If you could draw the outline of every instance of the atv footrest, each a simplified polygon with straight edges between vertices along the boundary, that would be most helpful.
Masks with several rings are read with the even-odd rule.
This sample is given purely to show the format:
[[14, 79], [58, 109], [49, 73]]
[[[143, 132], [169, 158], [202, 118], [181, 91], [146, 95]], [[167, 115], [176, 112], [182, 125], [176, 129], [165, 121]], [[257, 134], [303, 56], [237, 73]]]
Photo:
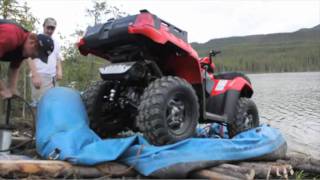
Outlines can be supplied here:
[[207, 120], [214, 122], [223, 123], [227, 123], [227, 119], [228, 120], [226, 116], [226, 115], [221, 116], [221, 115], [214, 114], [209, 112], [207, 112], [205, 113], [206, 119]]

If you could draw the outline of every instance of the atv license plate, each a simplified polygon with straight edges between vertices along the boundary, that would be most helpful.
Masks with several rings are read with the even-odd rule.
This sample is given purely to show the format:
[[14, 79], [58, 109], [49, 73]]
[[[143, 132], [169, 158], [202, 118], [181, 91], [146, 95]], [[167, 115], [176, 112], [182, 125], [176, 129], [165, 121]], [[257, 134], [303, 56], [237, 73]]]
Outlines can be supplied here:
[[121, 74], [126, 72], [133, 66], [135, 62], [128, 62], [124, 63], [119, 63], [111, 64], [99, 69], [100, 73], [103, 74]]

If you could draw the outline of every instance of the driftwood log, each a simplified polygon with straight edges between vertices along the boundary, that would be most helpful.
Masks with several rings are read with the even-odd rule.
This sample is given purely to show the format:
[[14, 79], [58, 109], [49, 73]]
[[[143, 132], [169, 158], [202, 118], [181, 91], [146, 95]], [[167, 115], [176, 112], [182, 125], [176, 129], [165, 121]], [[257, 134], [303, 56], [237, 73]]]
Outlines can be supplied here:
[[286, 157], [286, 158], [282, 160], [278, 160], [274, 162], [261, 161], [247, 162], [243, 162], [232, 164], [224, 164], [214, 167], [196, 171], [191, 173], [190, 177], [194, 178], [217, 179], [243, 179], [266, 178], [266, 179], [273, 178], [282, 178], [287, 179], [294, 174], [294, 170], [302, 170], [309, 173], [316, 174], [320, 174], [320, 160], [311, 158], [306, 156], [291, 155]]
[[[46, 178], [77, 178], [118, 177], [136, 177], [140, 175], [131, 167], [115, 162], [110, 162], [94, 166], [83, 166], [73, 165], [67, 162], [62, 161], [44, 160], [27, 160], [21, 156], [8, 155], [7, 158], [3, 158], [0, 161], [0, 177], [9, 178], [21, 178], [31, 176], [38, 176]], [[286, 179], [293, 175], [293, 170], [302, 170], [305, 172], [316, 174], [320, 174], [320, 160], [309, 158], [311, 157], [297, 156], [287, 156], [286, 158], [273, 162], [263, 161], [239, 162], [232, 164], [223, 164], [216, 166], [191, 172], [188, 177], [193, 178], [218, 179], [236, 179], [275, 178], [284, 178]]]
[[107, 163], [95, 166], [75, 166], [63, 161], [41, 160], [0, 160], [0, 176], [10, 178], [18, 178], [30, 176], [51, 177], [55, 178], [60, 177], [84, 178], [107, 177], [132, 177], [138, 174], [131, 168], [121, 164], [117, 163]]
[[315, 159], [311, 157], [302, 155], [288, 155], [285, 160], [279, 160], [279, 162], [283, 162], [290, 163], [295, 169], [302, 170], [305, 172], [313, 173], [316, 174], [320, 174], [320, 159]]

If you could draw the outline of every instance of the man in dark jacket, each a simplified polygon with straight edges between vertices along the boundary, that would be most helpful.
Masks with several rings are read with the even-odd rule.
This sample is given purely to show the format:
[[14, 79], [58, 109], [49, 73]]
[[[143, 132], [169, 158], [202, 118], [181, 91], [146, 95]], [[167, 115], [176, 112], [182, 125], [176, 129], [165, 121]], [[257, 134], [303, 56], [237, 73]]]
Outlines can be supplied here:
[[8, 77], [8, 81], [7, 85], [2, 81], [0, 79], [0, 95], [3, 98], [10, 98], [13, 94], [17, 94], [17, 84], [20, 64], [26, 59], [29, 67], [33, 75], [32, 82], [36, 88], [40, 88], [41, 82], [39, 75], [37, 74], [35, 65], [32, 59], [38, 57], [45, 62], [47, 62], [48, 57], [52, 52], [54, 47], [53, 40], [49, 36], [41, 34], [37, 35], [26, 30], [24, 28], [12, 21], [4, 20], [0, 20], [0, 61], [6, 61], [10, 63], [9, 68]]

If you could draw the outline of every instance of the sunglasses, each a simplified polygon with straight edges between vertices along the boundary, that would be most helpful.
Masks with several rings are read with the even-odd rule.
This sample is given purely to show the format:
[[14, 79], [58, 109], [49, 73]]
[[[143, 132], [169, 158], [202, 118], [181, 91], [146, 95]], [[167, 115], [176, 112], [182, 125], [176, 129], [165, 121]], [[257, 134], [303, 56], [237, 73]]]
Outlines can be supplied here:
[[55, 27], [53, 26], [46, 26], [46, 29], [51, 30], [55, 30]]

